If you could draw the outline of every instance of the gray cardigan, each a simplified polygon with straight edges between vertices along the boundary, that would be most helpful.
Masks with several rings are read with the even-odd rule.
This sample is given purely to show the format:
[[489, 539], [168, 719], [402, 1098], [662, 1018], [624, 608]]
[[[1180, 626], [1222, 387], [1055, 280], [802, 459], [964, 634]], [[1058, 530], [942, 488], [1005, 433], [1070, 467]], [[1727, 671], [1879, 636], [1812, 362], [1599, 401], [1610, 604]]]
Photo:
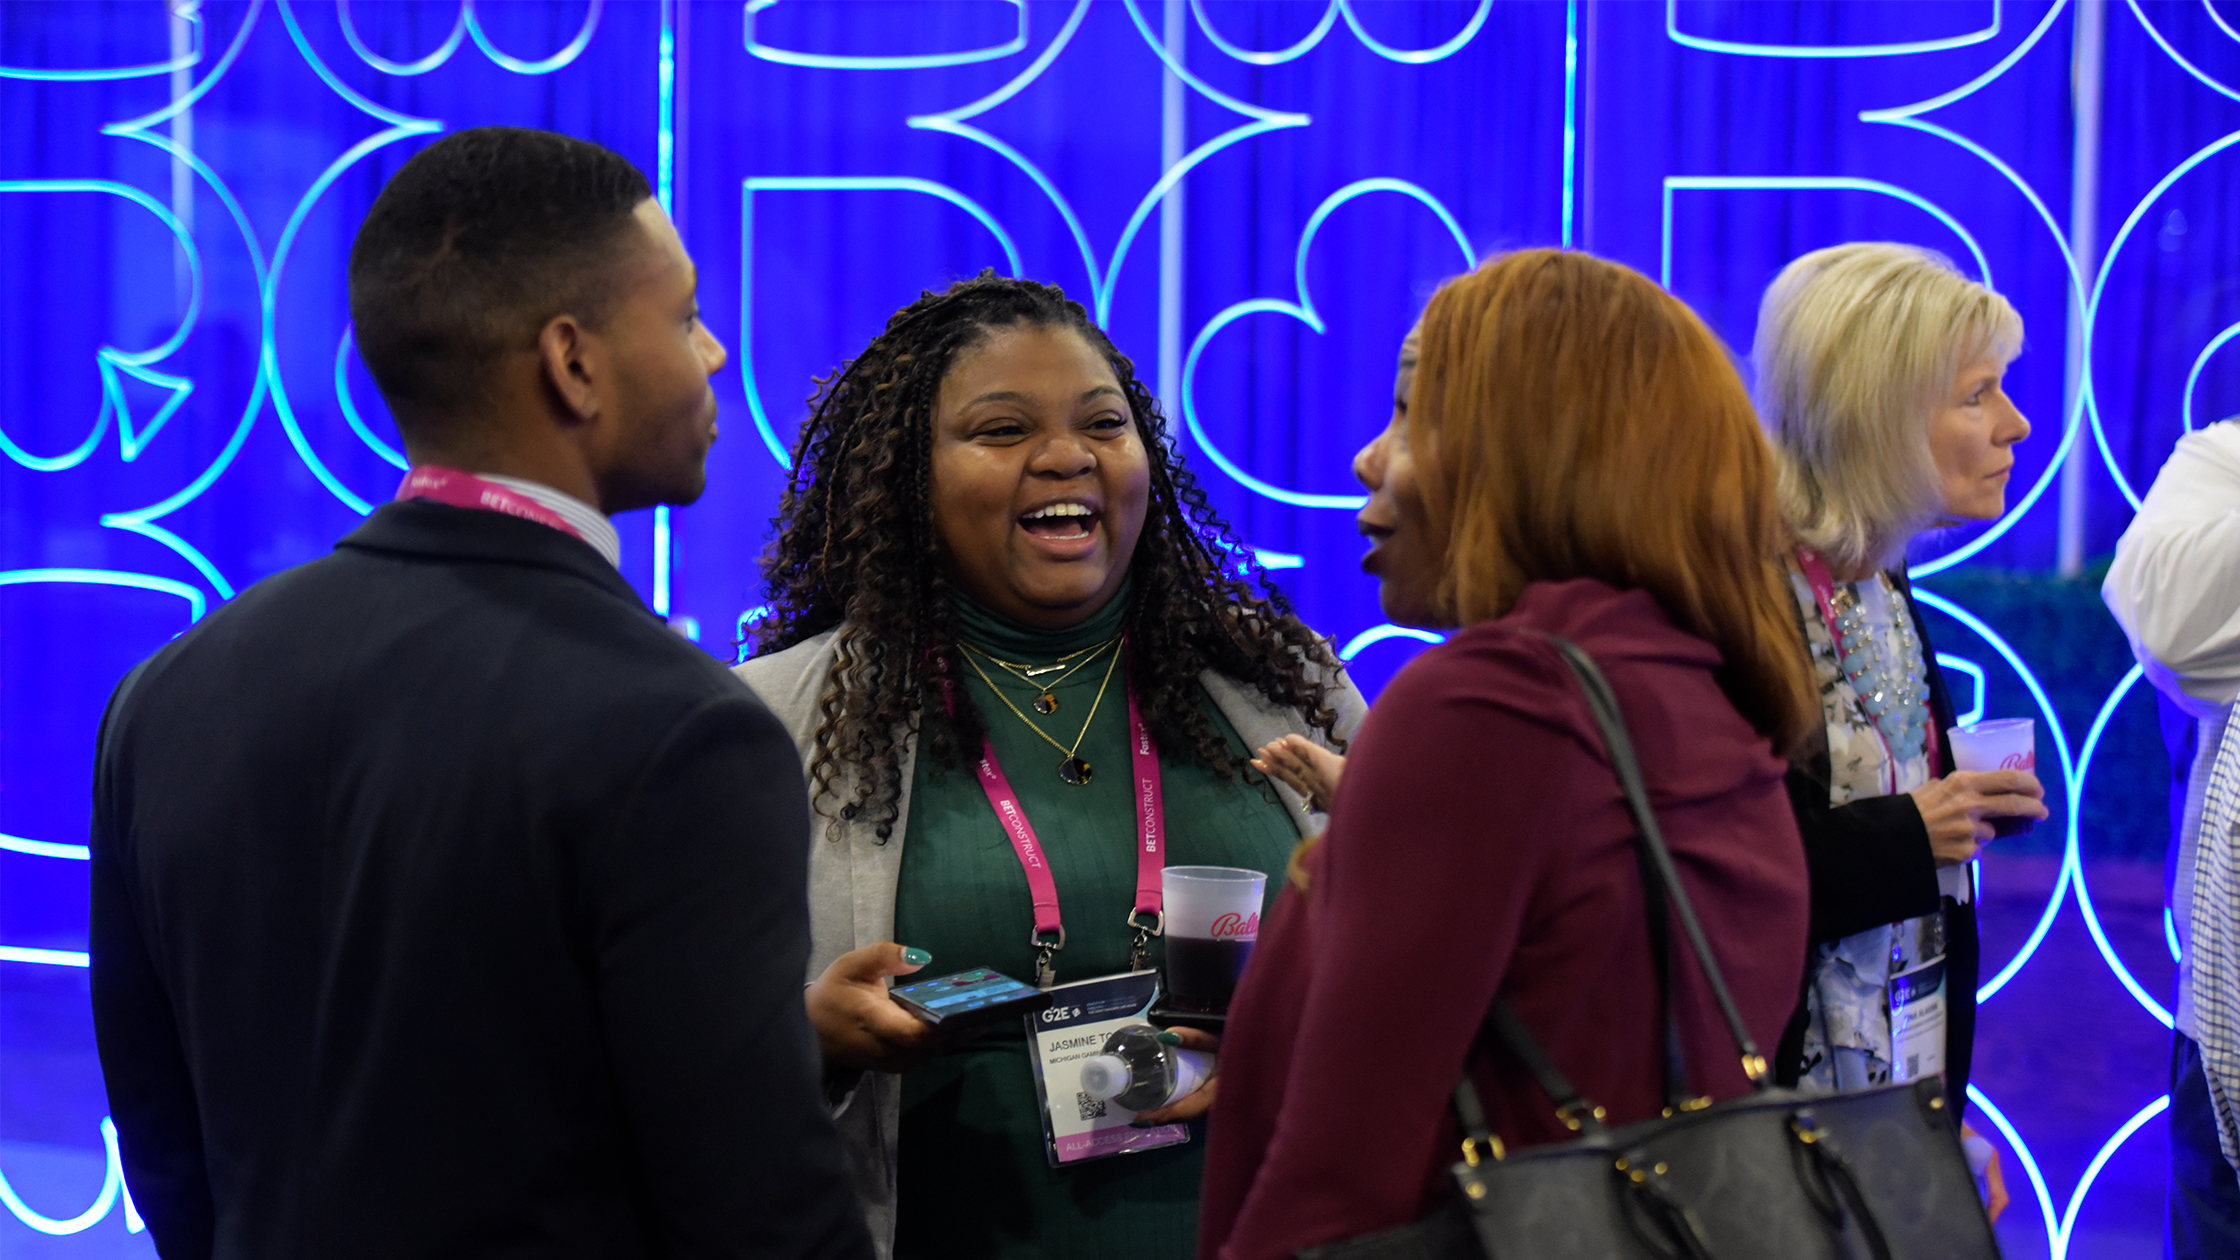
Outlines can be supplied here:
[[[892, 939], [895, 901], [910, 804], [916, 749], [915, 736], [904, 741], [899, 766], [898, 818], [887, 843], [879, 844], [871, 823], [842, 822], [836, 835], [826, 830], [827, 819], [817, 815], [809, 869], [811, 952], [806, 980], [813, 980], [841, 953]], [[834, 1116], [850, 1155], [856, 1186], [881, 1257], [890, 1256], [894, 1233], [900, 1081], [894, 1074], [871, 1073], [848, 1089]], [[821, 717], [819, 704], [833, 665], [838, 627], [781, 651], [736, 665], [734, 672], [760, 696], [791, 732], [806, 768]], [[1257, 748], [1287, 733], [1321, 739], [1295, 711], [1280, 708], [1226, 677], [1209, 671], [1201, 675], [1201, 683], [1248, 748]], [[1366, 712], [1366, 702], [1341, 671], [1330, 698], [1340, 736], [1351, 737]], [[1278, 780], [1274, 785], [1304, 834], [1311, 820], [1299, 810], [1303, 799]]]

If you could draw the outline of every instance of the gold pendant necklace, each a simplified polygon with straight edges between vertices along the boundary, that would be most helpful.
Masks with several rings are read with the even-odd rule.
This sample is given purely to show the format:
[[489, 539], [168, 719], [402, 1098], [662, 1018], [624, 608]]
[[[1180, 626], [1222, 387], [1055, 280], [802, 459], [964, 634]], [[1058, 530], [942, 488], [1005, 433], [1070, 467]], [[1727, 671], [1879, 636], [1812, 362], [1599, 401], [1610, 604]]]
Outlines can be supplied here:
[[1014, 704], [995, 684], [969, 652], [965, 657], [967, 662], [1010, 711], [1042, 738], [1065, 755], [1056, 769], [1062, 781], [1077, 786], [1085, 786], [1091, 781], [1092, 765], [1078, 756], [1078, 749], [1093, 721], [1117, 664], [1120, 654], [1116, 651], [1111, 654], [1106, 673], [1082, 727], [1072, 746], [1068, 747], [1054, 739]]
[[[1052, 715], [1059, 709], [1059, 702], [1054, 693], [1056, 687], [1093, 662], [1097, 655], [1117, 644], [1122, 636], [1116, 636], [1102, 643], [1062, 656], [1053, 664], [1034, 666], [1008, 661], [962, 640], [957, 641], [960, 647], [994, 664], [1038, 690], [1030, 704], [1039, 714]], [[1061, 669], [1066, 671], [1045, 683], [1038, 681], [1036, 676]], [[1083, 657], [1070, 668], [1066, 668], [1066, 662]]]

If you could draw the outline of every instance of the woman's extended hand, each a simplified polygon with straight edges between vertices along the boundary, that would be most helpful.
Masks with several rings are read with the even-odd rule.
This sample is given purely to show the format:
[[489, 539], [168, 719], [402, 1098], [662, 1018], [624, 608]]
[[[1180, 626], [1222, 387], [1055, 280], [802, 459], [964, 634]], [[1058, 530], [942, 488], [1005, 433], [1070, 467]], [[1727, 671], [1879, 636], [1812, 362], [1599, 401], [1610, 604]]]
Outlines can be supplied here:
[[930, 955], [885, 941], [840, 955], [805, 991], [807, 1012], [827, 1062], [851, 1070], [901, 1071], [947, 1048], [956, 1038], [942, 1036], [938, 1030], [891, 999], [886, 978], [915, 972], [930, 961]]
[[[1218, 1064], [1216, 1074], [1206, 1079], [1200, 1087], [1164, 1107], [1138, 1113], [1134, 1123], [1144, 1127], [1188, 1121], [1203, 1116], [1213, 1105], [1218, 1078]], [[1172, 1027], [1161, 1032], [1162, 1039], [1173, 1037], [1173, 1043], [1183, 1048], [1214, 1055], [1219, 1053], [1221, 1041], [1220, 1036], [1200, 1030], [1182, 1027]]]
[[2043, 801], [2043, 787], [2033, 773], [2017, 769], [1975, 772], [1960, 771], [1933, 781], [1910, 793], [1928, 829], [1932, 850], [1940, 867], [1973, 860], [1994, 834], [1992, 820], [2001, 817], [2027, 817], [2044, 821], [2049, 815]]
[[1281, 780], [1307, 799], [1315, 811], [1328, 812], [1345, 765], [1345, 758], [1298, 734], [1287, 734], [1262, 747], [1252, 761], [1254, 767]]

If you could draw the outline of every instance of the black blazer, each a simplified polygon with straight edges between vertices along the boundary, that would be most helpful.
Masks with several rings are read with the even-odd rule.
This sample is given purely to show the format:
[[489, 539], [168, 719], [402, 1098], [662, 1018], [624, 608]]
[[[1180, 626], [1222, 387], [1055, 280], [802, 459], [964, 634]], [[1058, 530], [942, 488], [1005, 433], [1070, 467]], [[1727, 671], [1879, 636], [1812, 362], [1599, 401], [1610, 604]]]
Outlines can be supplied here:
[[[1868, 798], [1839, 807], [1830, 806], [1832, 772], [1828, 747], [1823, 739], [1807, 758], [1789, 768], [1786, 783], [1804, 843], [1811, 884], [1810, 939], [1815, 946], [1872, 928], [1945, 909], [1947, 940], [1947, 1082], [1956, 1117], [1965, 1106], [1975, 1020], [1980, 953], [1975, 906], [1948, 901], [1941, 896], [1926, 824], [1909, 795]], [[1920, 609], [1902, 572], [1888, 574], [1905, 596], [1912, 623], [1927, 669], [1930, 717], [1940, 735], [1932, 776], [1947, 776], [1954, 770], [1949, 739], [1941, 736], [1955, 724], [1955, 711]], [[1802, 998], [1775, 1060], [1776, 1079], [1791, 1085], [1801, 1076], [1805, 1005]]]
[[137, 668], [118, 689], [103, 723], [95, 782], [91, 947], [96, 1033], [130, 1189], [164, 1257], [413, 1257], [870, 1256], [871, 1249], [819, 1091], [818, 1058], [804, 1010], [808, 820], [797, 754], [777, 720], [717, 662], [671, 635], [592, 548], [549, 527], [490, 512], [412, 501], [384, 506], [325, 558], [259, 583]]

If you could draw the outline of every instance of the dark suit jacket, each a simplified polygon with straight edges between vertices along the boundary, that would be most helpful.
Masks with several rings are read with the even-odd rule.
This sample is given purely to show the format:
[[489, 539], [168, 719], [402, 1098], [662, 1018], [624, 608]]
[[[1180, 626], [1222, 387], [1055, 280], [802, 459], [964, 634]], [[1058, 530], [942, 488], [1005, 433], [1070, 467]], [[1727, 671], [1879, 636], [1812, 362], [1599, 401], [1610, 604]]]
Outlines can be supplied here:
[[325, 558], [259, 583], [134, 670], [112, 700], [99, 743], [92, 842], [92, 983], [98, 1041], [130, 1188], [165, 1257], [412, 1257], [869, 1256], [870, 1248], [819, 1093], [818, 1060], [805, 1015], [807, 800], [791, 740], [765, 707], [715, 661], [671, 635], [592, 548], [554, 529], [495, 513], [414, 502], [385, 505]]
[[[1872, 797], [1835, 808], [1830, 805], [1832, 769], [1824, 740], [1810, 757], [1788, 770], [1787, 787], [1804, 841], [1812, 888], [1810, 938], [1815, 946], [1889, 923], [1945, 910], [1947, 941], [1947, 998], [1946, 1081], [1956, 1120], [1965, 1108], [1972, 1053], [1980, 959], [1976, 907], [1942, 898], [1926, 825], [1910, 795]], [[1888, 574], [1904, 593], [1928, 674], [1930, 719], [1940, 736], [1932, 776], [1944, 777], [1954, 770], [1948, 730], [1955, 724], [1955, 710], [1920, 609], [1902, 572]], [[1774, 1060], [1780, 1083], [1793, 1084], [1801, 1074], [1806, 1011], [1802, 996]], [[1809, 962], [1804, 984], [1812, 980]]]

